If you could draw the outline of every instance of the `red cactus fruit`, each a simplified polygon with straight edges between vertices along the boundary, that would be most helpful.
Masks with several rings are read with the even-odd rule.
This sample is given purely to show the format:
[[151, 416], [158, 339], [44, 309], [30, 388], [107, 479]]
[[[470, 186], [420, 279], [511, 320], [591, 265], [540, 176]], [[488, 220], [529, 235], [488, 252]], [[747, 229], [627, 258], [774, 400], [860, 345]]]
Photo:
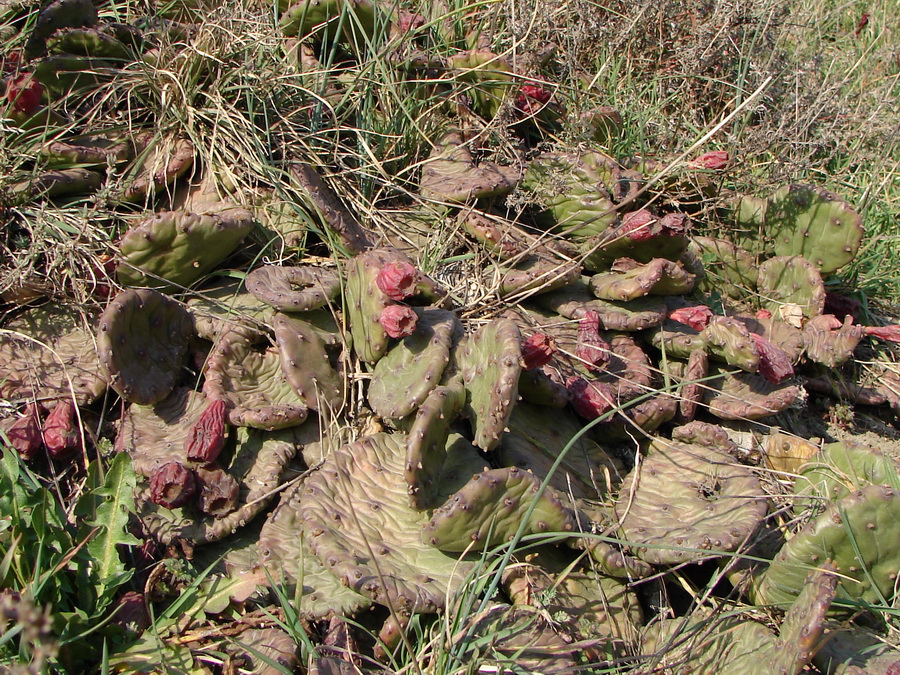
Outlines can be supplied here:
[[380, 290], [392, 299], [399, 302], [404, 300], [416, 293], [416, 288], [420, 280], [420, 273], [415, 267], [408, 263], [400, 261], [394, 261], [385, 265], [378, 274], [376, 278], [376, 284]]
[[757, 319], [768, 319], [772, 318], [772, 312], [768, 310], [764, 309], [759, 309], [755, 315]]
[[43, 89], [42, 85], [29, 74], [21, 74], [8, 79], [6, 89], [6, 98], [15, 110], [26, 115], [32, 115], [40, 108]]
[[42, 443], [41, 426], [41, 412], [40, 407], [36, 402], [26, 406], [23, 416], [11, 424], [6, 430], [6, 436], [11, 446], [26, 460], [32, 459], [40, 449]]
[[705, 169], [716, 170], [726, 168], [730, 158], [728, 152], [724, 151], [712, 151], [703, 154], [690, 162], [691, 166]]
[[215, 461], [224, 446], [226, 431], [225, 417], [226, 411], [226, 403], [222, 400], [217, 400], [209, 403], [204, 411], [192, 426], [185, 441], [184, 447], [188, 460], [206, 463]]
[[393, 338], [401, 338], [409, 336], [415, 331], [417, 326], [418, 316], [412, 308], [404, 305], [389, 305], [383, 309], [379, 321], [387, 334]]
[[396, 23], [397, 28], [402, 35], [422, 27], [426, 22], [425, 16], [416, 13], [400, 10], [398, 13], [398, 19]]
[[759, 374], [772, 383], [776, 384], [794, 374], [794, 369], [789, 357], [783, 350], [758, 334], [751, 333], [751, 338], [753, 339], [760, 357], [759, 364]]
[[81, 449], [81, 434], [77, 422], [76, 407], [72, 400], [64, 399], [57, 403], [44, 422], [42, 433], [45, 446], [52, 458], [61, 459]]
[[593, 420], [612, 409], [615, 399], [615, 393], [612, 387], [606, 383], [596, 382], [588, 382], [582, 378], [572, 376], [566, 384], [573, 407], [578, 414], [588, 420]]
[[200, 506], [201, 510], [215, 517], [222, 517], [237, 509], [239, 494], [239, 486], [235, 478], [220, 468], [201, 468], [196, 471], [200, 492]]
[[658, 220], [653, 213], [646, 209], [641, 209], [626, 214], [622, 217], [621, 232], [627, 236], [631, 241], [643, 241], [648, 239], [652, 236], [651, 225]]
[[552, 95], [551, 91], [545, 88], [535, 84], [522, 85], [516, 97], [515, 102], [516, 108], [526, 115], [533, 115], [550, 102]]
[[185, 504], [196, 492], [197, 488], [196, 479], [193, 472], [181, 462], [171, 461], [154, 470], [151, 474], [150, 479], [151, 501], [167, 509], [177, 508]]
[[522, 347], [522, 361], [524, 370], [533, 370], [541, 367], [547, 364], [557, 350], [557, 346], [553, 338], [544, 333], [534, 333], [525, 341]]
[[702, 331], [708, 324], [713, 314], [712, 310], [708, 307], [704, 305], [696, 305], [698, 306], [684, 307], [676, 309], [669, 313], [668, 318], [676, 322], [684, 324], [698, 331]]
[[599, 316], [596, 311], [590, 310], [584, 314], [579, 323], [575, 356], [586, 365], [589, 370], [595, 371], [606, 365], [609, 361], [609, 345], [599, 334], [600, 325]]
[[900, 325], [891, 325], [878, 327], [870, 326], [865, 327], [864, 330], [866, 335], [888, 342], [900, 343]]

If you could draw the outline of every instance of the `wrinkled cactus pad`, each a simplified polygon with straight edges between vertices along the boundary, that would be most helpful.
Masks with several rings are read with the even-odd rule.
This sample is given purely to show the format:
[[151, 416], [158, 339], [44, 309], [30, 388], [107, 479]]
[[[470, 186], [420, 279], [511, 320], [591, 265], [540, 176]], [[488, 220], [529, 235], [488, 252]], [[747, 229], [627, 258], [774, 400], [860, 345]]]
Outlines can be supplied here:
[[245, 281], [247, 290], [256, 297], [283, 311], [307, 311], [321, 307], [334, 300], [340, 291], [340, 283], [337, 274], [326, 268], [304, 266], [290, 267], [276, 266], [272, 265], [258, 268], [249, 273]]

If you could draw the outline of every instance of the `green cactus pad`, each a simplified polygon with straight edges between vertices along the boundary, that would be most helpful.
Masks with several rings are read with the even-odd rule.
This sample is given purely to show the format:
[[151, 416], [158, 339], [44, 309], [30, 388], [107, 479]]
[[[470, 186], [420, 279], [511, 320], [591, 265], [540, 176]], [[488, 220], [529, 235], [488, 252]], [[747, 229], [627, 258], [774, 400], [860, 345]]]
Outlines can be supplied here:
[[259, 560], [274, 584], [282, 587], [300, 615], [309, 620], [314, 620], [339, 616], [352, 617], [370, 606], [371, 602], [368, 598], [345, 586], [321, 562], [310, 550], [300, 515], [304, 486], [302, 481], [283, 493], [277, 506], [266, 520], [259, 535]]
[[520, 360], [521, 352], [520, 335], [517, 325], [509, 319], [498, 319], [484, 326], [464, 340], [457, 349], [456, 358], [467, 394], [465, 414], [472, 422], [475, 445], [486, 451], [496, 448], [518, 397], [517, 388], [521, 367]]
[[423, 165], [420, 192], [424, 198], [438, 201], [464, 204], [475, 200], [509, 193], [514, 189], [519, 179], [519, 171], [514, 167], [505, 167], [489, 162], [483, 162], [477, 165], [462, 133], [453, 132], [446, 135], [436, 147], [431, 156]]
[[524, 231], [511, 222], [501, 217], [473, 209], [460, 210], [457, 221], [466, 233], [480, 243], [492, 257], [502, 261], [508, 260], [526, 252], [528, 245], [528, 239]]
[[736, 463], [729, 455], [707, 446], [655, 439], [635, 471], [625, 478], [617, 499], [616, 507], [625, 539], [637, 546], [637, 556], [653, 564], [673, 564], [716, 556], [722, 553], [733, 552], [758, 528], [766, 514], [765, 496], [755, 476], [745, 467]]
[[228, 421], [235, 426], [246, 426], [267, 430], [297, 426], [305, 421], [308, 411], [303, 398], [295, 392], [284, 373], [282, 365], [283, 358], [280, 350], [272, 347], [259, 351], [244, 337], [232, 333], [223, 335], [214, 346], [207, 360], [203, 390], [211, 400], [224, 400], [228, 409]]
[[693, 289], [696, 277], [685, 270], [683, 264], [657, 257], [644, 265], [632, 260], [626, 264], [620, 259], [610, 272], [597, 274], [591, 277], [590, 286], [594, 295], [603, 300], [620, 301], [627, 301], [650, 295], [677, 295], [690, 293]]
[[758, 276], [758, 265], [753, 255], [744, 249], [728, 241], [702, 236], [694, 236], [688, 250], [700, 259], [705, 275], [698, 285], [699, 289], [706, 292], [717, 292], [738, 300], [748, 297], [755, 289]]
[[563, 550], [551, 547], [541, 547], [536, 552], [524, 556], [525, 561], [509, 566], [504, 572], [502, 580], [504, 589], [516, 605], [530, 605], [551, 615], [565, 632], [585, 639], [613, 637], [631, 643], [635, 641], [639, 626], [643, 625], [643, 614], [636, 594], [621, 580], [599, 574], [588, 565], [580, 564]]
[[339, 449], [329, 455], [319, 470], [308, 479], [301, 500], [300, 512], [304, 534], [317, 557], [350, 588], [403, 614], [437, 612], [460, 587], [472, 564], [447, 555], [421, 542], [421, 532], [428, 516], [410, 509], [404, 472], [406, 438], [402, 435], [376, 434]]
[[98, 322], [97, 347], [102, 373], [111, 387], [126, 401], [148, 406], [162, 400], [173, 390], [181, 375], [193, 329], [191, 317], [181, 305], [162, 294], [151, 290], [126, 290], [116, 296], [105, 309]]
[[660, 327], [649, 332], [651, 344], [657, 349], [665, 353], [666, 358], [688, 359], [694, 351], [706, 351], [706, 341], [702, 331], [698, 331], [685, 324], [668, 320]]
[[415, 332], [398, 343], [376, 364], [368, 392], [368, 400], [373, 410], [384, 418], [395, 419], [405, 417], [415, 411], [439, 382], [450, 359], [450, 351], [454, 344], [454, 338], [463, 328], [453, 312], [437, 309], [417, 310], [419, 318]]
[[471, 100], [471, 109], [477, 114], [488, 120], [494, 119], [515, 83], [509, 62], [503, 57], [486, 48], [476, 48], [451, 55], [446, 62], [455, 82], [459, 85], [457, 100], [466, 106]]
[[[463, 487], [472, 476], [487, 469], [486, 463], [477, 450], [467, 439], [456, 433], [449, 433], [441, 445], [438, 437], [432, 438], [430, 443], [416, 442], [413, 436], [409, 435], [405, 471], [411, 507], [418, 511], [436, 508], [446, 502], [455, 492]], [[440, 388], [431, 394], [436, 396]], [[410, 431], [416, 433], [416, 425]]]
[[201, 215], [185, 212], [170, 211], [158, 213], [144, 220], [123, 235], [120, 246], [123, 261], [117, 269], [117, 276], [122, 284], [158, 287], [186, 287], [211, 271], [232, 254], [253, 226], [251, 214], [242, 208], [217, 214]]
[[139, 485], [136, 496], [139, 517], [146, 530], [164, 544], [180, 539], [197, 545], [220, 540], [244, 526], [265, 510], [280, 484], [282, 473], [297, 452], [296, 437], [292, 429], [272, 433], [238, 427], [236, 431], [236, 447], [231, 451], [226, 449], [218, 459], [218, 464], [236, 480], [240, 488], [239, 507], [224, 517], [214, 518], [201, 513], [191, 505], [169, 511], [149, 501], [149, 488]]
[[577, 526], [575, 514], [565, 507], [553, 491], [546, 490], [537, 497], [541, 481], [532, 474], [513, 467], [485, 471], [476, 475], [441, 507], [434, 512], [432, 518], [423, 529], [421, 535], [424, 542], [445, 551], [464, 551], [474, 544], [476, 550], [494, 547], [513, 538], [527, 510], [535, 498], [539, 501], [525, 528], [525, 534], [573, 532]]
[[339, 374], [332, 365], [326, 348], [326, 344], [315, 327], [303, 320], [292, 318], [282, 314], [277, 314], [274, 320], [276, 342], [281, 356], [281, 369], [287, 381], [307, 407], [313, 410], [338, 409], [343, 398], [343, 383]]
[[121, 198], [128, 202], [138, 202], [151, 201], [191, 168], [194, 161], [194, 146], [188, 139], [173, 137], [157, 138], [149, 131], [135, 137], [135, 145], [137, 156], [127, 172], [128, 180]]
[[710, 356], [724, 361], [730, 365], [751, 373], [757, 372], [759, 368], [760, 355], [756, 343], [743, 323], [730, 317], [718, 316], [713, 316], [700, 335], [706, 349]]
[[[580, 421], [571, 410], [550, 409], [521, 401], [514, 407], [508, 422], [509, 431], [504, 434], [497, 452], [499, 462], [505, 466], [516, 466], [542, 479], [547, 475], [552, 464], [570, 440], [583, 427]], [[608, 453], [584, 434], [570, 448], [557, 471], [551, 478], [550, 486], [562, 493], [578, 498], [601, 499], [617, 487], [626, 472], [623, 463]]]
[[45, 41], [56, 31], [69, 27], [88, 27], [96, 25], [98, 20], [98, 12], [92, 0], [54, 0], [41, 9], [25, 47], [26, 52], [29, 56], [33, 57], [44, 53], [46, 46]]
[[8, 206], [25, 204], [38, 199], [52, 199], [63, 197], [91, 194], [99, 190], [103, 182], [103, 177], [100, 173], [83, 168], [78, 167], [48, 171], [32, 176], [24, 180], [15, 182], [5, 187], [1, 202]]
[[485, 268], [485, 281], [488, 286], [499, 285], [497, 291], [500, 296], [506, 298], [520, 294], [531, 296], [560, 289], [578, 281], [581, 276], [581, 265], [576, 261], [562, 258], [545, 247], [538, 247], [533, 253], [504, 265]]
[[883, 638], [867, 631], [863, 628], [852, 625], [848, 627], [842, 626], [832, 626], [831, 636], [816, 651], [813, 661], [820, 671], [828, 675], [894, 675], [900, 662], [900, 650], [887, 644]]
[[89, 316], [64, 305], [48, 304], [27, 311], [5, 325], [3, 337], [0, 341], [0, 399], [13, 402], [44, 400], [74, 399], [80, 406], [91, 403], [106, 391], [106, 379], [99, 374], [101, 370]]
[[747, 314], [735, 314], [734, 318], [741, 322], [752, 333], [760, 335], [786, 353], [792, 363], [796, 364], [800, 359], [805, 348], [803, 336], [803, 332], [785, 321], [774, 318], [761, 318]]
[[116, 164], [133, 159], [134, 150], [130, 142], [114, 136], [85, 135], [71, 138], [64, 141], [58, 140], [49, 142], [42, 147], [40, 152], [50, 165], [70, 165], [74, 164], [107, 166]]
[[130, 454], [136, 474], [148, 477], [159, 467], [173, 460], [187, 463], [184, 447], [193, 425], [207, 407], [209, 401], [204, 394], [179, 386], [163, 400], [153, 405], [131, 405], [125, 413], [116, 440], [116, 451]]
[[629, 302], [614, 302], [597, 299], [590, 291], [587, 279], [582, 276], [582, 280], [563, 289], [538, 295], [534, 300], [540, 307], [557, 313], [566, 318], [579, 320], [589, 311], [596, 311], [600, 318], [601, 329], [621, 331], [637, 331], [659, 326], [664, 320], [667, 312], [665, 303], [661, 298], [651, 297], [640, 298]]
[[[755, 221], [762, 219], [765, 235], [773, 241], [773, 253], [778, 256], [802, 256], [807, 259], [823, 274], [832, 273], [852, 260], [858, 251], [864, 233], [861, 216], [857, 213], [842, 199], [831, 192], [810, 186], [792, 184], [780, 188], [767, 199], [764, 208], [752, 215]], [[743, 201], [738, 205], [739, 213], [750, 209], [745, 209]]]
[[555, 380], [540, 368], [532, 370], [522, 370], [519, 377], [518, 391], [523, 400], [539, 405], [554, 408], [565, 408], [569, 402], [569, 394], [565, 385]]
[[389, 18], [378, 4], [365, 0], [304, 0], [291, 4], [282, 0], [278, 3], [284, 13], [279, 22], [279, 26], [286, 37], [304, 37], [314, 32], [315, 39], [327, 41], [337, 35], [337, 30], [342, 30], [342, 42], [354, 47], [361, 47], [374, 37], [379, 26], [386, 26]]
[[625, 257], [637, 260], [643, 264], [659, 258], [677, 262], [689, 248], [690, 240], [684, 233], [673, 233], [665, 228], [658, 218], [644, 227], [648, 234], [632, 239], [632, 227], [628, 224], [617, 224], [607, 229], [602, 233], [588, 239], [580, 245], [585, 268], [592, 271], [599, 272], [607, 270], [617, 259]]
[[679, 409], [679, 419], [683, 422], [688, 422], [694, 419], [699, 404], [702, 400], [705, 383], [703, 381], [709, 373], [708, 355], [702, 350], [694, 350], [689, 356], [688, 361], [681, 376], [676, 393]]
[[835, 502], [789, 540], [757, 581], [754, 596], [758, 602], [778, 604], [790, 603], [801, 593], [808, 571], [829, 560], [840, 576], [839, 597], [879, 605], [886, 603], [889, 607], [896, 591], [896, 578], [900, 563], [896, 542], [900, 540], [900, 492], [886, 486], [868, 485]]
[[256, 297], [283, 311], [306, 311], [322, 307], [337, 297], [340, 291], [340, 280], [336, 273], [326, 268], [304, 266], [290, 267], [272, 265], [255, 269], [247, 275], [245, 282], [247, 290]]
[[710, 413], [721, 419], [732, 420], [756, 420], [785, 410], [801, 397], [801, 392], [798, 386], [784, 383], [774, 384], [757, 374], [743, 372], [734, 373], [717, 366], [710, 366], [710, 378], [705, 381], [704, 401]]
[[111, 32], [102, 28], [67, 28], [57, 31], [50, 36], [46, 43], [47, 48], [50, 53], [69, 54], [121, 61], [128, 61], [134, 58], [132, 51]]
[[368, 232], [342, 202], [338, 196], [325, 182], [320, 174], [309, 164], [296, 164], [291, 167], [291, 175], [299, 186], [308, 206], [316, 214], [328, 233], [335, 237], [340, 245], [353, 256], [372, 247], [372, 243]]
[[376, 282], [379, 273], [388, 263], [396, 261], [410, 262], [407, 257], [394, 249], [372, 249], [358, 255], [349, 262], [346, 278], [346, 311], [355, 350], [362, 361], [375, 364], [387, 352], [390, 338], [379, 322], [382, 310], [395, 302], [378, 288]]
[[800, 307], [804, 316], [811, 317], [820, 315], [823, 311], [825, 300], [825, 288], [820, 274], [813, 264], [801, 256], [780, 256], [768, 259], [760, 265], [757, 286], [761, 306], [779, 317], [783, 305], [795, 305]]

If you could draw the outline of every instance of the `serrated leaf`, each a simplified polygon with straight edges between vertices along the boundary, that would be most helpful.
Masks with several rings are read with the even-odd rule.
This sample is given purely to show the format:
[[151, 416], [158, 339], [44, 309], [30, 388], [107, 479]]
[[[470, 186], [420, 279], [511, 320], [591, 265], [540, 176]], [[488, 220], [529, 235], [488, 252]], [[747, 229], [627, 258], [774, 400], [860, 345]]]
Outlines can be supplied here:
[[100, 529], [87, 546], [88, 551], [93, 558], [92, 572], [98, 587], [98, 603], [110, 596], [114, 590], [131, 576], [132, 571], [126, 569], [120, 557], [118, 547], [123, 546], [140, 545], [141, 542], [128, 532], [127, 527], [130, 513], [134, 512], [133, 490], [136, 484], [136, 477], [130, 456], [126, 453], [120, 453], [111, 461], [103, 486], [93, 490], [93, 498], [102, 497], [103, 501], [96, 507], [93, 520], [88, 522], [89, 526]]

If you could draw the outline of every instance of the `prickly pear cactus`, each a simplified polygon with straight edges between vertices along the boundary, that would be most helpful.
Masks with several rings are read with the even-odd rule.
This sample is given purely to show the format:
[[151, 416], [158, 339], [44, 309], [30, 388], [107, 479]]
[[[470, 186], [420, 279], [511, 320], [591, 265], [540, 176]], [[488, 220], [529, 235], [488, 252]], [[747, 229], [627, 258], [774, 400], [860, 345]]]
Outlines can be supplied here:
[[825, 300], [825, 288], [820, 274], [813, 264], [801, 256], [779, 256], [768, 259], [760, 265], [757, 286], [761, 306], [777, 316], [784, 305], [797, 305], [805, 317], [815, 317], [823, 312]]
[[625, 540], [638, 544], [637, 555], [646, 561], [656, 564], [672, 564], [711, 557], [736, 550], [761, 524], [767, 509], [764, 493], [757, 480], [747, 468], [736, 463], [729, 455], [708, 446], [655, 439], [633, 473], [625, 477], [617, 498], [616, 507]]
[[568, 319], [581, 319], [588, 311], [596, 311], [600, 318], [601, 329], [623, 331], [638, 331], [659, 326], [664, 321], [667, 311], [665, 303], [661, 298], [645, 297], [626, 302], [607, 301], [596, 298], [590, 291], [588, 280], [583, 277], [578, 283], [572, 284], [560, 290], [541, 294], [534, 298], [534, 302], [542, 308], [559, 314]]
[[801, 390], [797, 385], [788, 383], [775, 384], [755, 373], [735, 372], [716, 366], [712, 366], [705, 384], [704, 402], [710, 413], [721, 419], [730, 420], [749, 420], [760, 419], [787, 409], [801, 397]]
[[306, 266], [292, 267], [272, 266], [259, 267], [248, 274], [245, 282], [247, 290], [256, 297], [285, 312], [306, 311], [319, 308], [334, 300], [340, 292], [340, 280], [336, 273], [328, 269]]
[[480, 199], [509, 193], [514, 189], [519, 179], [519, 170], [514, 167], [505, 167], [489, 162], [482, 162], [476, 166], [472, 153], [467, 145], [465, 136], [459, 132], [453, 132], [446, 135], [423, 166], [420, 190], [423, 197], [437, 201], [455, 203], [467, 203]]
[[174, 137], [158, 138], [151, 132], [145, 132], [135, 137], [136, 157], [128, 171], [129, 180], [122, 194], [123, 201], [140, 203], [151, 201], [162, 193], [180, 177], [186, 174], [194, 164], [194, 146], [188, 139]]
[[338, 409], [343, 397], [343, 384], [340, 376], [331, 363], [325, 342], [315, 327], [305, 321], [282, 314], [277, 314], [274, 320], [275, 337], [279, 352], [282, 372], [287, 381], [308, 408], [314, 410]]

